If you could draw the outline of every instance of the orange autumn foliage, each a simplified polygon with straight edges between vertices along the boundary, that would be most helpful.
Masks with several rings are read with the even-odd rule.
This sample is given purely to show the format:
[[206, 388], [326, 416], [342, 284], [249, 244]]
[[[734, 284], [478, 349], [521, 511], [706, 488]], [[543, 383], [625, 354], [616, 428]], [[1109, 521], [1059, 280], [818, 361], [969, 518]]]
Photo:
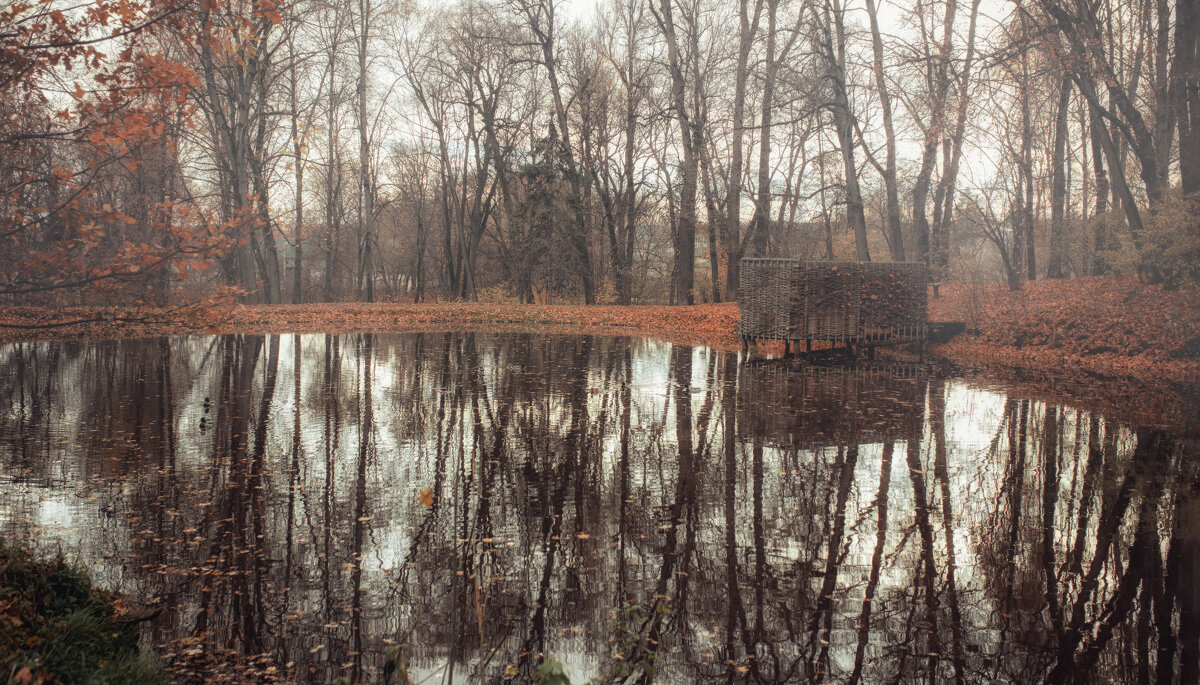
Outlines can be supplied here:
[[165, 188], [178, 161], [176, 138], [195, 114], [187, 95], [200, 81], [186, 64], [163, 57], [155, 41], [166, 29], [187, 19], [181, 7], [140, 0], [101, 0], [84, 4], [46, 1], [16, 2], [0, 7], [0, 297], [10, 301], [59, 302], [68, 292], [73, 301], [106, 301], [134, 305], [151, 298], [160, 302], [179, 299], [172, 286], [187, 272], [208, 269], [232, 244], [218, 221], [193, 202], [177, 199]]

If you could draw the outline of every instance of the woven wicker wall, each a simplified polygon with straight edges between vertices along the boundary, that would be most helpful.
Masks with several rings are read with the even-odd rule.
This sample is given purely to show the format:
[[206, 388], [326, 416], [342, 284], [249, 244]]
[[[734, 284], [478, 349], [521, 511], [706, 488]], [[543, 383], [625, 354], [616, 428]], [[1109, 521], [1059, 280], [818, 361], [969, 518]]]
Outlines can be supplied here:
[[897, 342], [924, 339], [926, 326], [928, 273], [924, 264], [877, 262], [814, 262], [797, 260], [748, 258], [741, 261], [740, 333], [743, 337], [759, 339], [824, 340], [848, 342]]
[[742, 259], [739, 290], [740, 326], [741, 331], [753, 331], [752, 338], [781, 339], [789, 337], [794, 294], [794, 284], [799, 275], [800, 263], [793, 260]]

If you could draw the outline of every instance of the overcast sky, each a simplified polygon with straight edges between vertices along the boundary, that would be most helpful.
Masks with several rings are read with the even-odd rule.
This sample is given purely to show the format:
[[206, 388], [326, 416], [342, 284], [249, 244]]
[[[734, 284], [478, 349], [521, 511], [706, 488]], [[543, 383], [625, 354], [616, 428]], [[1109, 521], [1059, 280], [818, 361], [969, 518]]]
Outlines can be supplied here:
[[565, 0], [563, 7], [568, 20], [581, 19], [586, 19], [591, 16], [598, 0]]

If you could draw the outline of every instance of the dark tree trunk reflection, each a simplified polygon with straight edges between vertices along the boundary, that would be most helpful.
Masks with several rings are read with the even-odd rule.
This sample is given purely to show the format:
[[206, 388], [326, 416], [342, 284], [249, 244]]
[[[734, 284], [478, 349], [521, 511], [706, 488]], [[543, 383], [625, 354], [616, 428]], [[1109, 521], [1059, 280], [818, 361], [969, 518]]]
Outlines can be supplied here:
[[1200, 679], [1200, 591], [1189, 575], [1200, 563], [1200, 454], [1193, 426], [1133, 425], [1015, 387], [997, 391], [892, 362], [856, 368], [741, 362], [736, 354], [635, 339], [572, 336], [428, 333], [405, 335], [228, 337], [0, 346], [0, 534], [61, 546], [90, 565], [99, 582], [164, 608], [142, 631], [150, 643], [266, 656], [287, 678], [305, 682], [379, 682], [387, 651], [418, 681], [525, 682], [551, 657], [565, 664], [573, 682], [1076, 682], [1191, 683]]

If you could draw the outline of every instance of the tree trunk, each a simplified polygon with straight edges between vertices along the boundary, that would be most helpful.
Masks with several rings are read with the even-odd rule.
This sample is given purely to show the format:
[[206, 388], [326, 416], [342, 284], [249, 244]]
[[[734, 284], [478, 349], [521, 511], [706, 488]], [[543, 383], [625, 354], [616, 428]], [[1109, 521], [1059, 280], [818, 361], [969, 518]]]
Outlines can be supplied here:
[[1018, 187], [1018, 193], [1023, 193], [1020, 219], [1023, 230], [1024, 265], [1027, 279], [1031, 281], [1036, 279], [1036, 248], [1034, 232], [1033, 207], [1033, 176], [1031, 99], [1030, 86], [1031, 77], [1028, 67], [1028, 53], [1022, 55], [1021, 100], [1021, 182], [1024, 188]]
[[827, 67], [833, 87], [835, 104], [832, 109], [841, 152], [846, 196], [846, 219], [855, 236], [856, 254], [858, 261], [871, 261], [867, 239], [864, 204], [862, 198], [854, 149], [855, 133], [854, 119], [846, 89], [845, 50], [845, 33], [842, 9], [837, 0], [831, 0], [826, 4], [827, 20], [831, 17], [834, 31], [831, 36], [827, 25], [825, 30]]
[[886, 197], [886, 219], [891, 260], [899, 262], [905, 260], [900, 206], [898, 196], [896, 161], [896, 139], [893, 123], [890, 92], [885, 79], [883, 61], [883, 48], [874, 0], [866, 0], [872, 36], [873, 60], [873, 73], [880, 100], [886, 147], [886, 157], [883, 177]]
[[771, 136], [772, 119], [774, 103], [774, 90], [777, 74], [778, 65], [775, 52], [776, 48], [777, 30], [776, 23], [779, 0], [766, 0], [767, 12], [767, 25], [764, 77], [759, 133], [759, 159], [757, 179], [758, 185], [758, 194], [751, 223], [751, 236], [752, 254], [756, 257], [766, 257], [769, 253], [769, 231], [771, 200], [770, 178]]
[[1054, 148], [1052, 162], [1052, 177], [1051, 220], [1049, 254], [1046, 274], [1047, 278], [1064, 278], [1066, 218], [1066, 178], [1065, 169], [1067, 140], [1069, 135], [1068, 120], [1071, 86], [1069, 78], [1064, 75], [1060, 87], [1060, 93], [1055, 121]]
[[913, 210], [912, 221], [915, 258], [929, 266], [930, 262], [930, 230], [926, 210], [926, 206], [934, 163], [934, 157], [936, 149], [936, 140], [927, 134], [922, 153], [922, 163], [915, 180], [912, 192], [912, 202]]
[[[1098, 139], [1109, 169], [1113, 192], [1123, 209], [1127, 220], [1136, 250], [1140, 253], [1144, 228], [1141, 215], [1127, 182], [1124, 170], [1120, 165], [1119, 152], [1106, 126], [1092, 126], [1093, 133]], [[1072, 75], [1077, 86], [1086, 99], [1091, 109], [1093, 122], [1100, 122], [1102, 117], [1096, 96], [1095, 85], [1088, 74], [1077, 73]]]
[[[721, 302], [720, 262], [717, 238], [717, 227], [720, 222], [720, 214], [716, 202], [714, 189], [712, 185], [711, 160], [707, 143], [708, 119], [707, 97], [704, 88], [704, 79], [698, 77], [692, 79], [692, 105], [695, 119], [692, 128], [692, 145], [697, 167], [698, 185], [702, 186], [706, 213], [706, 222], [711, 288], [711, 302]], [[693, 30], [689, 32], [689, 49], [691, 60], [691, 73], [700, 74], [703, 68], [700, 62], [699, 33]]]
[[295, 186], [294, 231], [293, 287], [292, 300], [293, 304], [303, 304], [303, 225], [304, 221], [303, 208], [304, 170], [305, 165], [303, 160], [304, 142], [307, 137], [307, 126], [303, 138], [300, 131], [298, 94], [299, 82], [297, 70], [297, 57], [295, 49], [295, 30], [288, 35], [290, 128], [293, 147], [294, 179]]
[[825, 261], [832, 261], [834, 257], [833, 250], [832, 225], [829, 208], [826, 199], [826, 191], [825, 154], [823, 148], [823, 135], [818, 132], [818, 161], [820, 181], [819, 186], [819, 197], [822, 213], [825, 238]]
[[749, 0], [739, 0], [739, 45], [735, 78], [732, 120], [731, 159], [727, 183], [725, 247], [726, 258], [728, 262], [726, 274], [726, 295], [731, 301], [739, 298], [740, 276], [740, 262], [742, 251], [740, 230], [741, 224], [741, 200], [744, 157], [744, 130], [746, 86], [748, 79], [747, 66], [750, 51], [759, 21], [763, 0], [756, 0], [753, 21], [748, 16]]
[[681, 195], [675, 234], [676, 275], [674, 304], [694, 304], [693, 286], [694, 282], [696, 198], [697, 192], [697, 168], [691, 119], [688, 112], [685, 94], [685, 81], [672, 14], [671, 0], [659, 0], [659, 11], [654, 14], [666, 39], [668, 50], [668, 62], [672, 84], [672, 100], [680, 130], [683, 154], [681, 169]]
[[375, 278], [373, 254], [374, 239], [374, 186], [370, 159], [369, 136], [370, 125], [367, 116], [367, 60], [369, 17], [371, 6], [370, 0], [358, 0], [359, 21], [358, 54], [357, 104], [359, 124], [360, 190], [362, 257], [360, 266], [364, 300], [374, 302], [374, 282]]
[[630, 31], [625, 78], [626, 95], [624, 129], [624, 150], [625, 184], [623, 200], [623, 230], [618, 231], [617, 244], [614, 249], [614, 256], [619, 256], [619, 260], [613, 260], [616, 271], [616, 286], [619, 304], [628, 305], [632, 303], [632, 267], [635, 231], [636, 209], [636, 186], [634, 178], [637, 125], [637, 100], [633, 70], [635, 51], [633, 38], [634, 30], [632, 16], [630, 22]]
[[957, 7], [957, 0], [947, 0], [944, 13], [942, 42], [938, 47], [938, 57], [935, 65], [927, 47], [926, 83], [932, 94], [930, 120], [925, 129], [922, 163], [913, 190], [913, 229], [917, 258], [928, 265], [933, 266], [930, 229], [926, 209], [931, 180], [935, 165], [937, 148], [947, 129], [946, 107], [950, 83], [950, 67], [953, 44], [953, 28]]
[[1182, 192], [1186, 195], [1200, 192], [1200, 0], [1175, 0], [1176, 18], [1173, 90], [1179, 136], [1179, 152]]
[[708, 154], [706, 152], [701, 158], [700, 169], [702, 186], [704, 190], [707, 224], [711, 284], [712, 292], [711, 302], [722, 302], [721, 292], [720, 261], [718, 234], [718, 226], [723, 219], [720, 214], [716, 201], [712, 178], [711, 167]]
[[271, 66], [267, 40], [268, 32], [263, 29], [254, 53], [255, 74], [254, 79], [257, 96], [257, 123], [252, 156], [253, 174], [259, 223], [258, 227], [261, 232], [260, 272], [264, 282], [266, 303], [279, 304], [282, 300], [282, 278], [275, 237], [275, 226], [270, 213], [268, 169], [268, 143], [267, 114], [263, 111], [269, 104], [268, 78]]
[[966, 123], [969, 98], [970, 76], [975, 53], [976, 26], [980, 0], [973, 0], [970, 16], [965, 59], [958, 85], [958, 103], [955, 116], [955, 127], [952, 137], [947, 141], [943, 141], [943, 157], [944, 165], [942, 177], [935, 192], [934, 205], [934, 225], [932, 231], [932, 246], [933, 262], [937, 270], [937, 279], [946, 278], [949, 264], [950, 229], [952, 225], [956, 194], [956, 184], [966, 130]]
[[[323, 277], [324, 302], [333, 302], [333, 269], [335, 264], [334, 253], [337, 247], [340, 215], [340, 161], [337, 149], [335, 132], [337, 103], [335, 86], [336, 68], [335, 46], [330, 46], [328, 58], [328, 100], [326, 106], [326, 139], [325, 217], [325, 265]], [[339, 175], [335, 185], [335, 174]]]

